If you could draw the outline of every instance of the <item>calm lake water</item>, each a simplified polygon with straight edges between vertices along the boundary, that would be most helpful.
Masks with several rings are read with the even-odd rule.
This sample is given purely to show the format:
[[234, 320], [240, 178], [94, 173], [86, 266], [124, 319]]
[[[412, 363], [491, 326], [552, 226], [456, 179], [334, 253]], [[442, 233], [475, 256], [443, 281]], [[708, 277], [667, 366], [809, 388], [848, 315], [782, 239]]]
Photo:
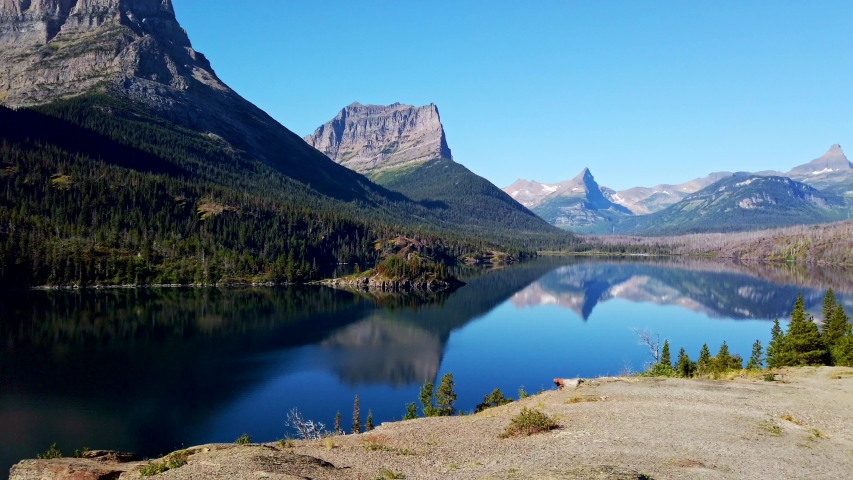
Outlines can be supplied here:
[[355, 394], [361, 398], [362, 422], [370, 408], [376, 423], [402, 418], [406, 403], [416, 401], [421, 383], [452, 371], [455, 377], [459, 409], [470, 410], [497, 386], [515, 398], [521, 385], [529, 392], [552, 388], [552, 378], [616, 374], [628, 367], [638, 371], [649, 358], [632, 329], [648, 329], [671, 341], [674, 355], [683, 346], [694, 360], [704, 342], [715, 352], [725, 339], [732, 350], [747, 358], [756, 339], [768, 344], [772, 318], [788, 316], [798, 291], [804, 294], [808, 309], [817, 314], [826, 288], [832, 285], [850, 312], [853, 308], [853, 271], [693, 263], [677, 263], [541, 259], [497, 270], [461, 273], [467, 285], [450, 294], [401, 296], [357, 294], [325, 288], [157, 289], [13, 293], [0, 298], [0, 472], [21, 458], [31, 458], [55, 442], [68, 455], [79, 447], [118, 449], [153, 456], [201, 443], [228, 442], [247, 432], [257, 441], [272, 441], [290, 434], [284, 424], [287, 412], [295, 406], [306, 417], [330, 424], [339, 410], [348, 429]]

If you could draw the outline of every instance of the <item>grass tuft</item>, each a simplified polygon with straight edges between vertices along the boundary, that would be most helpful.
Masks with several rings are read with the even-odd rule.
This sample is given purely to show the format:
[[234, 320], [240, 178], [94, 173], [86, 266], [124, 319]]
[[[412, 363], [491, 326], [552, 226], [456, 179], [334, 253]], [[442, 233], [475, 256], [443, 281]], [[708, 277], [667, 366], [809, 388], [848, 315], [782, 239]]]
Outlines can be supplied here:
[[781, 436], [783, 432], [782, 431], [781, 427], [771, 420], [767, 420], [759, 422], [759, 427], [766, 431], [768, 433], [775, 436]]
[[380, 471], [380, 476], [375, 478], [374, 480], [389, 480], [404, 479], [407, 477], [401, 472], [396, 472], [386, 469]]
[[800, 426], [804, 425], [803, 424], [803, 422], [797, 419], [791, 415], [789, 414], [785, 414], [781, 416], [781, 420], [782, 419]]
[[248, 445], [252, 443], [252, 437], [246, 433], [245, 433], [236, 439], [234, 443], [238, 445]]

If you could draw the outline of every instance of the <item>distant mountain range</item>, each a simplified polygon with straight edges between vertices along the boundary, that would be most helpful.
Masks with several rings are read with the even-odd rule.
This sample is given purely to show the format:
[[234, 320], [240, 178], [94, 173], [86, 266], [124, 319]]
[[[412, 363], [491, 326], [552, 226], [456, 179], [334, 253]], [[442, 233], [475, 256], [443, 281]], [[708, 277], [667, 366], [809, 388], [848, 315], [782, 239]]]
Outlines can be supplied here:
[[839, 145], [833, 145], [824, 155], [808, 163], [796, 167], [788, 172], [766, 171], [751, 173], [718, 172], [677, 185], [663, 184], [652, 187], [638, 187], [617, 191], [597, 184], [587, 168], [573, 180], [551, 184], [546, 184], [520, 179], [503, 190], [553, 225], [582, 232], [599, 233], [677, 234], [682, 233], [744, 230], [839, 220], [849, 215], [853, 198], [853, 167]]

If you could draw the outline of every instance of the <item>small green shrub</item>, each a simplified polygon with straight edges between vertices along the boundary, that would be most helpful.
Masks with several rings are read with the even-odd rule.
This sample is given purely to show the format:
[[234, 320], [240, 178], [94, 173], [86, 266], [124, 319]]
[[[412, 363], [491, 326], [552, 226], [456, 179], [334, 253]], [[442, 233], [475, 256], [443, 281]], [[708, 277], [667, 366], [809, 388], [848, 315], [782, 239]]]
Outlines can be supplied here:
[[639, 376], [646, 377], [672, 377], [676, 376], [676, 372], [669, 363], [658, 363], [651, 366], [647, 371], [640, 374]]
[[500, 438], [505, 438], [523, 436], [529, 436], [535, 434], [552, 430], [558, 427], [557, 422], [543, 412], [524, 407], [517, 416], [512, 419], [511, 422], [500, 436]]
[[235, 444], [242, 445], [248, 445], [252, 443], [253, 441], [251, 436], [246, 433], [244, 433], [239, 437], [235, 440]]
[[763, 376], [764, 381], [772, 382], [776, 380], [775, 376], [776, 375], [772, 373], [768, 373]]
[[170, 454], [165, 463], [167, 469], [175, 469], [183, 466], [187, 464], [188, 457], [188, 453], [184, 451], [181, 451]]
[[383, 469], [380, 473], [380, 476], [375, 478], [374, 480], [391, 480], [404, 479], [407, 477], [403, 473], [399, 472], [395, 472], [387, 469]]
[[140, 476], [146, 477], [156, 475], [168, 471], [168, 468], [165, 463], [157, 462], [149, 462], [148, 464], [142, 467], [139, 471]]
[[521, 386], [518, 391], [518, 394], [519, 400], [529, 397], [529, 395], [524, 388], [524, 386]]
[[91, 450], [87, 447], [85, 447], [81, 450], [78, 449], [74, 451], [73, 456], [75, 458], [83, 458], [84, 454]]
[[403, 418], [403, 420], [410, 420], [418, 418], [417, 411], [417, 404], [413, 402], [406, 405], [406, 413]]
[[56, 443], [53, 443], [48, 450], [41, 454], [38, 454], [37, 457], [39, 459], [55, 459], [62, 458], [62, 453], [57, 447]]

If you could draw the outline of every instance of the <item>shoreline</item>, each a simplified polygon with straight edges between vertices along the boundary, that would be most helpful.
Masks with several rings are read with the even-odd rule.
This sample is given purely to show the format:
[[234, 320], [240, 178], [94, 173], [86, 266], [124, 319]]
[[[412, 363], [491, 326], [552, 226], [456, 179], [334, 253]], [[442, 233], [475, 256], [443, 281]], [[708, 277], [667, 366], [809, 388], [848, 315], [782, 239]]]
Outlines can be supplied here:
[[[848, 427], [853, 421], [853, 367], [799, 367], [780, 370], [780, 380], [768, 381], [747, 375], [723, 380], [625, 377], [592, 378], [574, 387], [548, 391], [470, 415], [426, 418], [384, 423], [371, 432], [330, 436], [315, 440], [288, 440], [256, 444], [210, 444], [178, 451], [152, 462], [165, 464], [176, 458], [171, 469], [159, 474], [157, 478], [182, 479], [268, 478], [272, 479], [311, 478], [326, 480], [389, 478], [427, 479], [522, 478], [575, 479], [724, 478], [841, 478], [853, 469], [853, 434]], [[136, 479], [149, 461], [118, 461], [67, 458], [52, 460], [22, 460], [11, 469], [10, 480], [90, 478]], [[558, 422], [554, 430], [525, 437], [501, 438], [501, 432], [523, 408], [542, 411]], [[101, 476], [79, 476], [96, 472]]]

